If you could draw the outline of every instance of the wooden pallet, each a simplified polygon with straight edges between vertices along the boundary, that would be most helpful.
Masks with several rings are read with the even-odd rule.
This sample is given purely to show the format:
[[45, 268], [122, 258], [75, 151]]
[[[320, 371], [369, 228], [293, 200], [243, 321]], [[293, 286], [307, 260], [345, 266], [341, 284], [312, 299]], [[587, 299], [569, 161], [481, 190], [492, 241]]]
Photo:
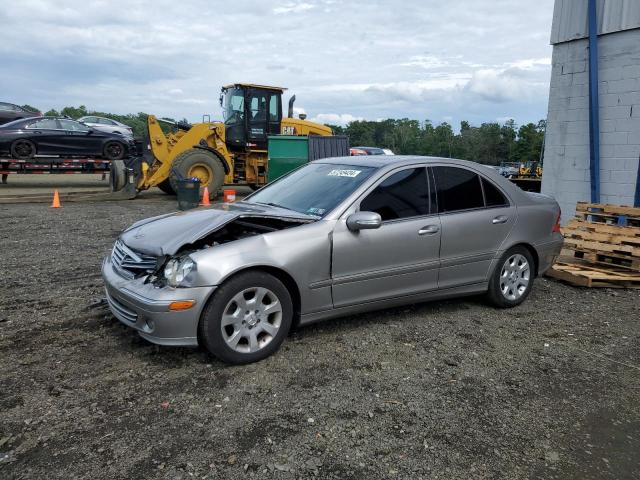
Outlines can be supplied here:
[[625, 255], [618, 255], [614, 253], [607, 253], [569, 249], [570, 257], [580, 260], [583, 260], [593, 264], [607, 266], [640, 272], [640, 259], [639, 259]]
[[556, 263], [552, 268], [547, 271], [547, 275], [551, 277], [571, 284], [575, 286], [590, 287], [625, 288], [640, 288], [640, 273], [632, 272], [609, 268], [602, 268], [590, 265], [579, 263]]
[[576, 206], [576, 218], [587, 221], [609, 225], [640, 227], [640, 208], [625, 206], [621, 206], [606, 204], [596, 204], [584, 202], [578, 202]]
[[562, 234], [567, 238], [580, 239], [590, 241], [621, 245], [630, 245], [636, 247], [640, 247], [640, 228], [630, 227], [621, 227], [584, 221], [585, 220], [572, 219], [566, 226], [561, 228]]
[[565, 237], [565, 246], [581, 251], [588, 251], [605, 254], [622, 255], [640, 259], [640, 246], [636, 247], [636, 246], [627, 244], [611, 243], [571, 237]]

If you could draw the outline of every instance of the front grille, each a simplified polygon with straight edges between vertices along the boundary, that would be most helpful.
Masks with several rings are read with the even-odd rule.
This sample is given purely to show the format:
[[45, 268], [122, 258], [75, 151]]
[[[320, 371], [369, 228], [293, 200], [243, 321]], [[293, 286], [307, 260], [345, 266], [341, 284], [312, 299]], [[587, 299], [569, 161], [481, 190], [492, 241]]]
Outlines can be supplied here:
[[132, 323], [136, 322], [138, 317], [137, 313], [133, 311], [126, 307], [115, 299], [107, 292], [107, 299], [108, 303], [114, 314]]
[[155, 270], [157, 263], [157, 259], [152, 256], [143, 254], [135, 251], [126, 246], [122, 241], [117, 240], [112, 251], [111, 257], [111, 261], [116, 271], [125, 278], [131, 279], [142, 273], [149, 273]]

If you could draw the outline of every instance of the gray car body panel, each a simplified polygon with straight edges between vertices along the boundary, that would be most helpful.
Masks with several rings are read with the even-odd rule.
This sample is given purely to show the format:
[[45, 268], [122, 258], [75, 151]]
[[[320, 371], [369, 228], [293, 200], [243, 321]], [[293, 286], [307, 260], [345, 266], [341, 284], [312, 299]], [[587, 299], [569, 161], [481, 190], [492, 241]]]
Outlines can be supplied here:
[[[297, 315], [300, 324], [396, 305], [485, 292], [490, 275], [503, 253], [514, 245], [527, 244], [538, 260], [538, 274], [544, 273], [559, 253], [562, 243], [561, 234], [550, 232], [560, 209], [551, 197], [524, 192], [491, 168], [472, 162], [439, 158], [362, 156], [321, 159], [318, 163], [371, 166], [379, 169], [334, 209], [321, 219], [280, 208], [242, 202], [155, 217], [138, 222], [126, 230], [119, 238], [131, 249], [155, 256], [171, 256], [229, 223], [243, 217], [278, 218], [306, 223], [294, 227], [245, 238], [189, 253], [197, 266], [190, 288], [160, 288], [143, 285], [141, 278], [123, 284], [107, 259], [103, 265], [103, 275], [110, 296], [135, 310], [137, 300], [129, 298], [130, 292], [138, 293], [148, 300], [181, 300], [192, 290], [198, 298], [194, 308], [183, 312], [157, 312], [167, 335], [133, 326], [146, 338], [156, 343], [192, 345], [196, 336], [197, 324], [207, 300], [226, 279], [243, 270], [257, 267], [273, 272], [295, 285], [294, 296], [299, 298]], [[509, 201], [509, 207], [487, 208], [384, 222], [380, 229], [351, 232], [346, 227], [346, 217], [359, 210], [360, 201], [387, 176], [405, 168], [436, 165], [459, 166], [476, 172], [497, 186]], [[418, 236], [423, 227], [437, 227], [437, 234]], [[507, 221], [496, 225], [491, 220], [499, 216], [508, 216]], [[182, 327], [179, 332], [166, 326], [171, 320]]]

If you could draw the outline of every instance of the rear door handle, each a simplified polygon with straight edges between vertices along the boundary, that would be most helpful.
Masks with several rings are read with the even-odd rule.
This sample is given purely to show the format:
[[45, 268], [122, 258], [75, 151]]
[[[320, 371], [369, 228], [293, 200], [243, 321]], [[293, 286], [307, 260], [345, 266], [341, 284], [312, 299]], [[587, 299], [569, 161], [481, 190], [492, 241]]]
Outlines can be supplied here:
[[509, 218], [510, 217], [503, 215], [501, 215], [496, 217], [492, 220], [493, 225], [494, 224], [503, 224], [507, 222]]
[[440, 229], [440, 227], [436, 225], [428, 225], [423, 227], [418, 231], [419, 236], [420, 235], [432, 235], [438, 233]]

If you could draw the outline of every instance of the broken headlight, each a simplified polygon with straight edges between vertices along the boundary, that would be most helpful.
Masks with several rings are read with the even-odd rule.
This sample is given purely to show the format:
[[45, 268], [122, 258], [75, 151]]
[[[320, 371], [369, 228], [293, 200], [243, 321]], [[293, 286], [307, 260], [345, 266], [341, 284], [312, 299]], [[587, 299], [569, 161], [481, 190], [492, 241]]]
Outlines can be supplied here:
[[184, 286], [185, 281], [191, 272], [195, 270], [196, 264], [189, 256], [169, 259], [164, 268], [164, 277], [168, 284], [173, 287]]

